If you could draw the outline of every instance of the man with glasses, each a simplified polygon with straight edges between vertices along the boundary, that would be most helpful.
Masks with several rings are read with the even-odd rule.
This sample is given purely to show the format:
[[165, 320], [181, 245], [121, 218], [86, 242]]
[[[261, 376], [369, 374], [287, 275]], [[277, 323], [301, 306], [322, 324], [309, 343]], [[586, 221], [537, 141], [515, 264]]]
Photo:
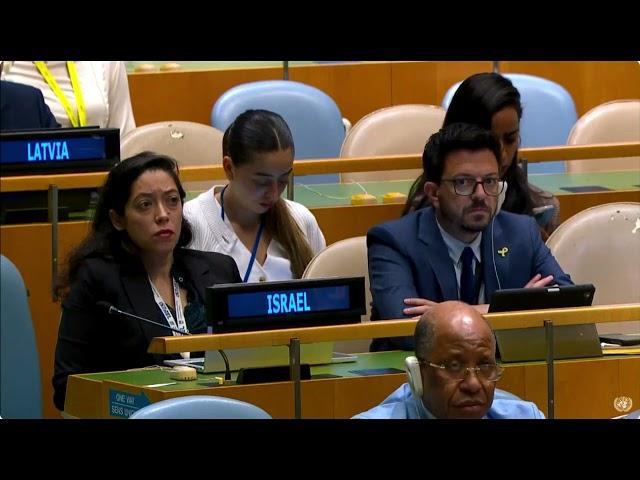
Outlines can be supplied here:
[[[498, 199], [504, 186], [499, 177], [500, 142], [492, 133], [474, 125], [452, 124], [431, 136], [423, 152], [423, 168], [426, 181], [424, 191], [432, 206], [411, 213], [399, 219], [373, 227], [367, 236], [370, 281], [372, 296], [372, 320], [403, 318], [420, 315], [441, 301], [461, 300], [484, 312], [494, 291], [507, 288], [542, 287], [551, 284], [567, 285], [572, 283], [542, 241], [538, 227], [532, 217], [498, 211]], [[371, 345], [371, 351], [394, 350], [413, 350], [413, 337], [376, 338]]]
[[543, 414], [534, 403], [524, 401], [509, 393], [495, 388], [501, 376], [503, 368], [496, 364], [495, 354], [496, 350], [495, 339], [488, 323], [477, 310], [461, 302], [450, 301], [439, 304], [426, 312], [417, 323], [414, 336], [416, 357], [407, 357], [408, 382], [402, 385], [379, 405], [354, 417], [361, 419], [455, 419], [545, 418]]

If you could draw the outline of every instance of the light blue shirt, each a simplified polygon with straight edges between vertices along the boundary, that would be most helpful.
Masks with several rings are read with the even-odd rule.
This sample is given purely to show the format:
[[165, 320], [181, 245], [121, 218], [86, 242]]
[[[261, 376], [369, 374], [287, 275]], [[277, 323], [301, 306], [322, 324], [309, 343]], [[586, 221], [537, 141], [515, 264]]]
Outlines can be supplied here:
[[[367, 411], [360, 413], [352, 418], [357, 419], [434, 419], [434, 415], [424, 407], [422, 400], [414, 397], [408, 384], [404, 383], [379, 405]], [[488, 419], [545, 419], [544, 415], [534, 403], [525, 401], [510, 393], [496, 388], [491, 407], [483, 418]]]
[[[462, 267], [461, 255], [465, 247], [470, 247], [472, 250], [474, 255], [473, 268], [474, 272], [481, 260], [481, 248], [482, 232], [479, 233], [473, 241], [469, 244], [463, 242], [454, 237], [444, 230], [436, 219], [436, 223], [446, 246], [450, 257], [454, 266], [458, 288], [458, 298], [460, 298], [460, 283]], [[480, 289], [478, 299], [478, 304], [484, 304], [484, 282], [483, 282]]]

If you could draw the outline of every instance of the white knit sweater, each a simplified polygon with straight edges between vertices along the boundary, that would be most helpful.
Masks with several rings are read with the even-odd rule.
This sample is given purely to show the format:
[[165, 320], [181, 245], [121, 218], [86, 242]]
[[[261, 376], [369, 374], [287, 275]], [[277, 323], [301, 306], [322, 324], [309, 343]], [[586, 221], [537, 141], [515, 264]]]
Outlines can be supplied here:
[[[191, 225], [193, 232], [193, 239], [188, 248], [222, 253], [232, 256], [236, 262], [241, 278], [245, 275], [251, 255], [250, 251], [237, 237], [227, 217], [223, 220], [221, 216], [221, 208], [214, 196], [214, 190], [223, 188], [223, 186], [215, 186], [194, 199], [185, 203], [184, 208], [184, 215]], [[248, 282], [287, 280], [293, 279], [290, 262], [284, 249], [280, 243], [273, 239], [268, 246], [266, 259], [263, 265], [255, 261], [249, 277]], [[323, 249], [326, 245], [324, 237], [313, 214], [302, 204], [284, 199], [293, 218], [304, 233], [314, 255]]]

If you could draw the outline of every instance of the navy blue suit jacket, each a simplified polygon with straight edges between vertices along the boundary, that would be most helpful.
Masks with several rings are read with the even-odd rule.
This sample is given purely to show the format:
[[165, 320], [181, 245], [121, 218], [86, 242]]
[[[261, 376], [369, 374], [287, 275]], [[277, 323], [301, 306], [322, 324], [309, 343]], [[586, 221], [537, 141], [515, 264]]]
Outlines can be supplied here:
[[0, 130], [40, 129], [41, 128], [56, 128], [60, 127], [54, 116], [45, 102], [41, 91], [34, 87], [18, 83], [6, 81], [0, 81]]
[[[370, 283], [373, 302], [371, 320], [408, 318], [403, 312], [405, 298], [416, 297], [439, 302], [458, 299], [457, 281], [454, 266], [437, 225], [433, 208], [429, 207], [409, 214], [399, 219], [375, 226], [368, 232], [367, 239]], [[487, 302], [498, 288], [498, 277], [501, 288], [521, 288], [537, 273], [554, 276], [554, 283], [561, 285], [572, 285], [570, 277], [564, 273], [541, 238], [539, 229], [533, 217], [501, 211], [483, 232], [481, 246], [482, 280], [484, 284], [484, 294]], [[370, 347], [372, 351], [399, 349], [411, 351], [414, 347], [412, 336], [391, 338], [375, 339]], [[506, 247], [509, 251], [503, 256], [497, 253]]]

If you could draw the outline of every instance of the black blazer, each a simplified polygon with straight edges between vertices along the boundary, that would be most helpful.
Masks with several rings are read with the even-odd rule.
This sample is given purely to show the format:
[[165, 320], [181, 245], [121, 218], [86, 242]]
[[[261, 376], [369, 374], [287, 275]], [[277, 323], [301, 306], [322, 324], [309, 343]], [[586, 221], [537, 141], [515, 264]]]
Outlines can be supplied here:
[[[53, 382], [54, 390], [54, 403], [59, 410], [63, 410], [68, 375], [73, 374], [122, 370], [160, 364], [168, 357], [147, 353], [151, 338], [172, 335], [167, 329], [126, 317], [108, 314], [105, 309], [97, 306], [96, 302], [105, 301], [122, 310], [163, 324], [168, 325], [154, 299], [146, 272], [140, 261], [124, 264], [112, 259], [90, 258], [83, 263], [69, 294], [62, 303], [62, 312], [56, 348]], [[242, 283], [235, 261], [232, 257], [217, 253], [183, 249], [177, 249], [174, 254], [173, 277], [188, 291], [188, 304], [205, 305], [205, 288], [218, 283]]]
[[34, 87], [18, 83], [6, 81], [0, 81], [0, 130], [38, 129], [41, 128], [55, 128], [60, 127], [54, 116], [45, 102], [41, 91]]

